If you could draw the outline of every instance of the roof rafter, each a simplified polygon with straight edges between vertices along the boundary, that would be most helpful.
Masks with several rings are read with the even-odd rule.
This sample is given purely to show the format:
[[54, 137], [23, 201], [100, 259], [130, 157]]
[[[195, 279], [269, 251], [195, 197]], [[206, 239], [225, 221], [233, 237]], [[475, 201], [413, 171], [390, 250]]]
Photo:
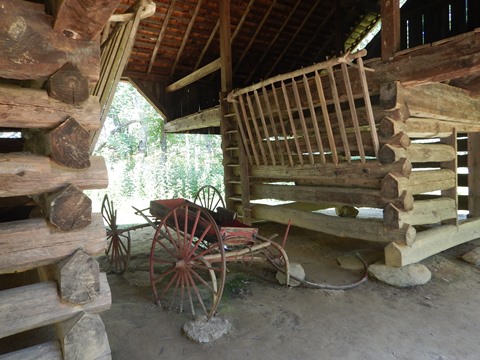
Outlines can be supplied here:
[[170, 72], [170, 76], [173, 76], [181, 56], [182, 55], [187, 42], [194, 24], [197, 16], [202, 5], [204, 0], [198, 0], [193, 14], [191, 19], [190, 20], [185, 34], [182, 41], [180, 48], [178, 52], [174, 63], [172, 67]]
[[220, 19], [218, 19], [215, 26], [210, 35], [200, 55], [194, 68], [194, 70], [197, 70], [205, 54], [214, 38], [219, 28], [220, 24]]
[[316, 0], [315, 4], [313, 5], [308, 13], [304, 18], [302, 22], [293, 35], [288, 43], [284, 48], [282, 52], [277, 58], [267, 75], [264, 77], [269, 78], [271, 74], [274, 70], [289, 48], [295, 39], [310, 17], [311, 15], [316, 9], [321, 1], [322, 0]]
[[241, 29], [246, 18], [252, 7], [255, 0], [250, 0], [249, 4], [247, 6], [244, 11], [242, 16], [237, 26], [236, 27], [234, 32], [231, 37], [231, 42], [233, 42], [236, 37]]
[[156, 58], [159, 48], [164, 36], [167, 26], [168, 23], [170, 19], [176, 0], [172, 0], [168, 9], [163, 23], [159, 34], [154, 48], [152, 54], [148, 67], [147, 71], [148, 75], [150, 73]]

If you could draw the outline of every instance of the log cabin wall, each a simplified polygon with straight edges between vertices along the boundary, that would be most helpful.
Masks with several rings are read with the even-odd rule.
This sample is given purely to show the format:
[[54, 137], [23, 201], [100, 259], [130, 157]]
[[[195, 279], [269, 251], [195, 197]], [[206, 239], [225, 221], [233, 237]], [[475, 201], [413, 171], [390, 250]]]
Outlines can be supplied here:
[[[91, 201], [82, 191], [88, 189], [105, 189], [109, 183], [104, 158], [90, 155], [91, 139], [101, 126], [101, 113], [106, 111], [128, 56], [128, 39], [133, 40], [135, 22], [151, 10], [151, 3], [139, 1], [131, 12], [111, 17], [120, 1], [54, 1], [43, 4], [12, 0], [2, 0], [0, 10], [0, 130], [0, 263], [0, 359], [69, 359], [74, 358], [111, 359], [108, 340], [103, 323], [98, 313], [110, 308], [111, 296], [106, 274], [99, 271], [99, 265], [93, 257], [106, 249], [105, 228], [101, 214], [92, 213]], [[109, 19], [116, 22], [123, 22], [128, 31], [121, 31], [111, 41], [122, 48], [107, 47], [101, 56], [100, 38], [102, 29]], [[102, 41], [109, 43], [108, 36], [114, 32], [114, 27], [107, 26]]]

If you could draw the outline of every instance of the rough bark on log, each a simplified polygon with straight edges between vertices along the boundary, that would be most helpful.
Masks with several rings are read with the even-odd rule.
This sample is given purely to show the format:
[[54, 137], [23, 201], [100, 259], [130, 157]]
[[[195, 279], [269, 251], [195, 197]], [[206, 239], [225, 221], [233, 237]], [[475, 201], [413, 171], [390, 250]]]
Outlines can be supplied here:
[[100, 359], [104, 360], [111, 359], [111, 353], [108, 339], [103, 322], [99, 315], [83, 312], [81, 312], [72, 318], [58, 324], [57, 327], [61, 343], [64, 360], [91, 359]]
[[3, 115], [0, 118], [0, 127], [6, 127], [36, 129], [50, 129], [59, 125], [71, 116], [77, 120], [86, 130], [97, 130], [100, 126], [100, 118], [99, 120], [100, 106], [97, 96], [90, 96], [84, 103], [73, 106], [67, 104], [49, 97], [46, 91], [41, 90], [2, 85], [0, 88], [0, 113]]
[[68, 38], [52, 29], [52, 17], [47, 15], [34, 4], [25, 1], [3, 0], [0, 10], [0, 77], [11, 79], [27, 80], [50, 76], [68, 62], [77, 65], [82, 74], [93, 84], [99, 80], [100, 63], [100, 48], [97, 41], [87, 41]]
[[77, 250], [70, 256], [59, 262], [56, 267], [56, 275], [59, 291], [59, 295], [62, 299], [75, 304], [84, 304], [93, 301], [99, 294], [100, 289], [99, 276], [100, 271], [98, 262], [91, 256], [81, 250]]
[[77, 187], [73, 185], [69, 185], [57, 192], [33, 196], [33, 198], [42, 210], [42, 212], [51, 224], [64, 231], [70, 231], [83, 228], [91, 223], [92, 217], [92, 200]]
[[110, 17], [119, 4], [119, 0], [55, 0], [50, 0], [53, 4], [53, 13], [55, 17], [53, 28], [67, 38], [88, 40], [92, 40], [97, 36], [108, 21]]
[[378, 157], [379, 161], [383, 164], [392, 163], [398, 161], [403, 158], [409, 159], [411, 163], [438, 162], [452, 161], [456, 156], [454, 148], [448, 145], [440, 144], [419, 144], [415, 143], [405, 149], [405, 148], [394, 146], [387, 144], [380, 149]]
[[88, 81], [81, 73], [76, 66], [68, 62], [67, 64], [50, 76], [47, 83], [48, 95], [53, 98], [68, 104], [80, 104], [89, 98], [89, 86]]
[[54, 192], [72, 184], [83, 190], [88, 189], [101, 189], [108, 187], [108, 174], [104, 159], [98, 156], [94, 156], [90, 158], [91, 165], [88, 169], [80, 170], [66, 168], [55, 163], [45, 156], [17, 154], [0, 154], [0, 163], [3, 165], [0, 168], [0, 197], [8, 197], [22, 195], [32, 195], [36, 194]]
[[0, 292], [0, 322], [2, 325], [0, 328], [0, 338], [43, 326], [52, 324], [66, 320], [83, 311], [97, 313], [109, 309], [111, 305], [111, 294], [105, 272], [100, 275], [100, 295], [93, 301], [83, 305], [72, 305], [61, 300], [57, 292], [57, 285], [55, 281], [42, 282], [34, 284], [10, 289]]
[[452, 188], [455, 184], [455, 174], [452, 170], [443, 169], [439, 170], [413, 171], [409, 178], [397, 176], [393, 174], [388, 174], [382, 181], [381, 194], [385, 199], [396, 198], [405, 191], [413, 195], [434, 191]]
[[77, 249], [81, 248], [87, 253], [91, 255], [98, 255], [106, 249], [106, 235], [102, 215], [97, 213], [92, 215], [92, 223], [88, 226], [82, 229], [71, 231], [61, 231], [50, 225], [45, 219], [39, 218], [30, 219], [10, 222], [0, 223], [0, 237], [2, 240], [0, 243], [0, 274], [24, 271], [41, 266], [55, 263], [60, 260], [73, 253]]
[[25, 142], [25, 150], [37, 154], [48, 155], [57, 163], [66, 167], [76, 169], [84, 169], [90, 166], [90, 133], [80, 125], [73, 117], [70, 117], [54, 129], [46, 132], [37, 132], [29, 139]]

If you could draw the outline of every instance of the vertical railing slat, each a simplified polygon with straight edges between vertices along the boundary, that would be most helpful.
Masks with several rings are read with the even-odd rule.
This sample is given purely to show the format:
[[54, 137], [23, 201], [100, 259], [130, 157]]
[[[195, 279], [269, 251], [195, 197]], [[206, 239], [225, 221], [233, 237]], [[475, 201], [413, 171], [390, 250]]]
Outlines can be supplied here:
[[256, 101], [258, 111], [259, 111], [260, 118], [264, 132], [267, 144], [267, 148], [268, 148], [272, 163], [272, 165], [276, 165], [276, 161], [275, 156], [270, 139], [270, 137], [267, 125], [265, 119], [263, 110], [257, 90], [254, 90], [255, 101]]
[[286, 150], [289, 160], [290, 165], [293, 167], [294, 163], [292, 155], [288, 141], [288, 138], [286, 130], [283, 122], [282, 113], [280, 105], [277, 94], [277, 87], [276, 89], [273, 83], [272, 85], [272, 89], [274, 97], [275, 104], [277, 109], [277, 112], [283, 137]]
[[256, 114], [251, 100], [249, 94], [245, 94], [247, 100], [247, 104], [250, 112], [252, 121], [258, 142], [258, 144], [264, 164], [264, 165], [268, 165], [268, 161], [263, 144], [263, 140], [260, 133], [256, 118]]
[[241, 140], [243, 141], [247, 157], [250, 165], [253, 165], [252, 155], [250, 152], [250, 146], [253, 146], [252, 142], [248, 138], [246, 135], [244, 127], [242, 121], [242, 117], [238, 108], [237, 100], [232, 103], [235, 111], [238, 127], [240, 131], [241, 136]]
[[267, 91], [265, 87], [262, 87], [262, 94], [264, 98], [265, 103], [267, 107], [268, 115], [272, 129], [274, 138], [275, 138], [275, 144], [277, 151], [278, 156], [280, 157], [280, 161], [282, 165], [285, 165], [284, 157], [283, 157], [279, 141], [278, 132], [276, 126], [274, 117]]
[[295, 126], [293, 117], [290, 106], [287, 90], [284, 82], [282, 80], [281, 82], [281, 86], [284, 99], [286, 106], [286, 110], [289, 118], [290, 124], [292, 131], [292, 136], [293, 136], [300, 164], [303, 165], [303, 154], [298, 141], [298, 137]]
[[242, 112], [246, 127], [250, 144], [251, 144], [254, 157], [255, 161], [256, 166], [260, 165], [259, 157], [257, 151], [255, 144], [248, 117], [245, 106], [245, 103], [242, 95], [239, 95], [239, 99]]
[[294, 92], [294, 96], [300, 120], [300, 123], [302, 128], [303, 134], [307, 148], [308, 154], [310, 160], [310, 164], [314, 165], [314, 161], [313, 150], [311, 146], [309, 135], [304, 116], [301, 102], [298, 87], [296, 82], [295, 79], [292, 79], [292, 87]]

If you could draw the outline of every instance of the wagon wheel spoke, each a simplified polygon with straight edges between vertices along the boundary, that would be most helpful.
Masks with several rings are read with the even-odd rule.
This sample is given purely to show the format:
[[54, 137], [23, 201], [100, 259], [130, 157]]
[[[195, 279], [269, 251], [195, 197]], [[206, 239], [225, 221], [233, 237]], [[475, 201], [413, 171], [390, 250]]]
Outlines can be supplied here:
[[[158, 227], [152, 243], [150, 258], [150, 270], [151, 282], [156, 303], [167, 303], [169, 308], [183, 311], [188, 309], [192, 314], [203, 313], [210, 318], [215, 312], [223, 292], [226, 268], [225, 263], [225, 254], [221, 237], [217, 226], [210, 214], [204, 209], [194, 204], [182, 204], [172, 210], [163, 218]], [[215, 255], [211, 258], [215, 259], [215, 264], [211, 264], [203, 258], [208, 255]], [[199, 245], [208, 241], [210, 245], [206, 249]]]
[[219, 190], [214, 187], [210, 185], [207, 185], [200, 188], [197, 193], [194, 199], [194, 203], [199, 205], [202, 207], [207, 209], [211, 211], [215, 211], [217, 207], [222, 206], [220, 207], [225, 207], [225, 203], [223, 198]]

